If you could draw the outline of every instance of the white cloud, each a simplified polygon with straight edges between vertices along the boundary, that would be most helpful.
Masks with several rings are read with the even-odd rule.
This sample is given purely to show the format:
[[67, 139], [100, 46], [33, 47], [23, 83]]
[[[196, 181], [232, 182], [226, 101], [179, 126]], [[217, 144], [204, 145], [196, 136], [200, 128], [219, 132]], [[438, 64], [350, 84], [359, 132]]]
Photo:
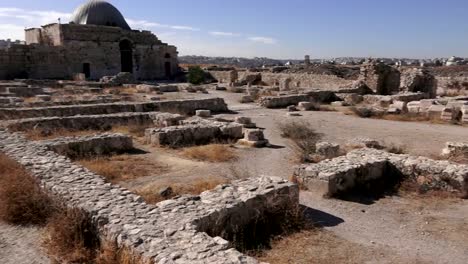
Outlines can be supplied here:
[[200, 31], [200, 29], [199, 28], [195, 28], [188, 26], [170, 26], [170, 28], [178, 30], [183, 30], [196, 31]]
[[249, 37], [248, 40], [259, 43], [268, 44], [276, 44], [277, 42], [277, 40], [273, 38], [265, 37], [255, 36], [257, 37]]
[[24, 40], [24, 31], [25, 27], [12, 24], [1, 24], [0, 22], [0, 39], [5, 39], [20, 40]]
[[54, 11], [40, 11], [28, 10], [16, 8], [0, 8], [0, 17], [2, 17], [19, 20], [26, 26], [35, 26], [42, 25], [50, 23], [57, 22], [59, 18], [64, 22], [69, 20], [72, 15], [71, 13], [58, 12]]
[[211, 35], [216, 36], [235, 37], [241, 36], [242, 35], [238, 33], [226, 32], [216, 31], [212, 31], [208, 33]]
[[141, 28], [145, 29], [158, 28], [166, 28], [178, 30], [199, 31], [200, 31], [200, 29], [188, 26], [173, 25], [159, 24], [161, 23], [152, 22], [144, 20], [135, 20], [126, 18], [126, 20], [132, 28]]

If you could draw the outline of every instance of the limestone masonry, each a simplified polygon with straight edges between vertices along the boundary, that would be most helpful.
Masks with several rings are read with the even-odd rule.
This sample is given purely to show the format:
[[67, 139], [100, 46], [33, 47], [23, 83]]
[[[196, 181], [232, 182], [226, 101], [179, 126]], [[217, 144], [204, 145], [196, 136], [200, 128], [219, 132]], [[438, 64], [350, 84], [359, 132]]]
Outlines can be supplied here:
[[[115, 75], [121, 72], [131, 73], [136, 80], [172, 78], [178, 71], [178, 53], [176, 47], [164, 43], [149, 31], [131, 30], [118, 10], [110, 4], [104, 1], [90, 0], [76, 10], [74, 16], [69, 24], [60, 24], [56, 23], [43, 26], [39, 28], [30, 28], [25, 31], [26, 45], [13, 44], [10, 48], [0, 50], [0, 79], [28, 78], [41, 79], [71, 79], [77, 74], [82, 73], [86, 78], [98, 80], [104, 76]], [[84, 17], [97, 17], [102, 19], [81, 19]]]
[[[38, 179], [44, 187], [64, 199], [69, 206], [75, 206], [91, 213], [103, 236], [116, 241], [119, 246], [127, 246], [156, 263], [229, 263], [250, 264], [259, 263], [254, 259], [244, 255], [231, 247], [229, 242], [221, 237], [231, 238], [236, 231], [262, 216], [274, 215], [282, 222], [288, 213], [297, 211], [299, 202], [299, 191], [297, 186], [279, 178], [253, 178], [219, 186], [213, 190], [205, 192], [198, 196], [186, 196], [173, 200], [168, 200], [155, 205], [150, 205], [143, 202], [142, 198], [121, 187], [107, 183], [99, 176], [80, 166], [73, 163], [67, 158], [50, 151], [43, 145], [27, 141], [19, 135], [0, 130], [0, 150], [24, 166]], [[239, 218], [241, 221], [232, 221]], [[283, 214], [279, 217], [278, 212]]]

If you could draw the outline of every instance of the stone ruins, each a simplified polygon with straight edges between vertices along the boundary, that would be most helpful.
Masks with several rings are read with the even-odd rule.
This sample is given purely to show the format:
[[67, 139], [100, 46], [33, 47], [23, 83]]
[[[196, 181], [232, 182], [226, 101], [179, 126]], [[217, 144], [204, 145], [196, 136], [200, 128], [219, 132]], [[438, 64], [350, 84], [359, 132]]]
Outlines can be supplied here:
[[95, 0], [90, 0], [76, 9], [69, 24], [60, 24], [56, 23], [42, 26], [41, 28], [30, 28], [25, 30], [26, 45], [13, 44], [9, 48], [0, 50], [0, 79], [30, 78], [35, 79], [70, 79], [80, 74], [89, 79], [97, 80], [105, 76], [112, 76], [122, 72], [131, 72], [135, 79], [161, 79], [170, 78], [176, 75], [178, 70], [177, 49], [173, 46], [164, 43], [149, 31], [131, 30], [120, 12], [113, 6], [105, 1]]
[[[0, 41], [0, 152], [22, 165], [38, 182], [40, 187], [62, 199], [67, 207], [82, 209], [90, 214], [102, 240], [116, 242], [119, 248], [128, 248], [145, 260], [160, 264], [185, 263], [261, 263], [262, 256], [251, 254], [250, 250], [275, 250], [274, 238], [280, 241], [289, 235], [280, 232], [286, 223], [294, 223], [301, 233], [302, 223], [322, 225], [332, 230], [335, 225], [354, 225], [346, 236], [359, 237], [365, 248], [387, 247], [385, 237], [377, 244], [370, 238], [352, 232], [356, 226], [386, 225], [389, 212], [412, 199], [398, 193], [407, 182], [421, 191], [417, 199], [439, 206], [438, 196], [421, 195], [441, 192], [459, 202], [468, 195], [468, 142], [463, 142], [462, 131], [468, 123], [468, 79], [459, 72], [447, 74], [444, 69], [387, 64], [372, 58], [359, 65], [317, 65], [308, 54], [303, 63], [245, 69], [221, 65], [204, 68], [206, 80], [200, 84], [188, 84], [187, 68], [179, 62], [177, 48], [164, 43], [149, 31], [132, 30], [120, 12], [112, 4], [99, 0], [90, 0], [76, 9], [69, 24], [56, 23], [26, 30], [26, 43]], [[430, 226], [435, 217], [430, 208], [420, 212], [426, 224], [410, 222], [415, 218], [412, 205], [405, 213], [390, 216], [407, 222], [384, 228], [397, 232], [393, 239], [408, 238], [402, 233], [406, 225]], [[144, 167], [142, 174], [115, 181], [87, 166], [86, 161], [113, 168], [126, 163], [122, 171]], [[376, 209], [357, 200], [359, 204], [349, 203], [354, 197], [380, 199], [387, 195], [398, 198], [387, 200]], [[387, 145], [386, 137], [400, 137], [409, 151]], [[188, 191], [187, 185], [216, 177], [214, 186], [202, 181], [203, 191]], [[464, 244], [451, 241], [439, 247], [447, 251]], [[189, 156], [198, 151], [216, 157], [212, 160]], [[433, 248], [417, 247], [417, 260]], [[465, 216], [459, 213], [462, 224], [456, 223], [442, 231], [466, 225]], [[286, 133], [285, 124], [300, 127]], [[322, 250], [329, 249], [325, 238]], [[386, 223], [378, 222], [376, 217], [381, 217]], [[178, 186], [182, 191], [172, 193]]]

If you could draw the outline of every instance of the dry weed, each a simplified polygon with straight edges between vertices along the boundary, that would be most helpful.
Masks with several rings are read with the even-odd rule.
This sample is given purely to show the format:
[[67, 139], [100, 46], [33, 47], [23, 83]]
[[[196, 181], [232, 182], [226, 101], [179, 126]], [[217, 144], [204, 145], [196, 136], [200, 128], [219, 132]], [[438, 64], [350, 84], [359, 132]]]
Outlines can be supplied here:
[[110, 241], [105, 241], [101, 247], [99, 254], [96, 258], [95, 263], [98, 264], [148, 264], [152, 263], [148, 261], [144, 261], [142, 257], [135, 253], [130, 249], [126, 247], [120, 248], [114, 243], [108, 242]]
[[314, 162], [315, 158], [313, 158], [316, 151], [316, 145], [318, 141], [322, 138], [322, 134], [318, 133], [313, 129], [311, 124], [303, 121], [292, 121], [294, 122], [281, 123], [278, 125], [281, 132], [282, 137], [290, 139], [294, 143], [293, 148], [296, 155], [299, 163], [310, 162]]
[[122, 181], [129, 180], [161, 173], [167, 170], [167, 167], [153, 161], [149, 161], [141, 157], [130, 155], [117, 155], [119, 156], [103, 157], [99, 157], [95, 158], [78, 160], [77, 162], [93, 172], [106, 178], [109, 182], [116, 183]]
[[177, 196], [184, 195], [198, 195], [205, 191], [213, 189], [217, 186], [223, 184], [228, 184], [229, 180], [211, 177], [207, 179], [200, 179], [193, 181], [189, 183], [179, 183], [170, 185], [172, 192], [168, 195], [164, 197], [159, 194], [159, 190], [164, 187], [166, 187], [169, 185], [154, 185], [149, 188], [142, 189], [136, 192], [138, 195], [142, 196], [147, 203], [154, 204]]
[[55, 210], [55, 204], [52, 198], [40, 187], [38, 183], [21, 165], [9, 158], [4, 154], [0, 154], [0, 219], [8, 223], [23, 225], [41, 225], [45, 224], [48, 218]]
[[188, 158], [200, 161], [213, 162], [226, 162], [238, 159], [237, 158], [237, 155], [231, 146], [227, 145], [219, 144], [212, 144], [208, 145], [191, 147], [187, 148], [182, 151], [182, 155]]
[[100, 245], [99, 235], [95, 223], [93, 223], [89, 214], [79, 209], [73, 208], [71, 209], [64, 209], [56, 213], [49, 221], [46, 227], [47, 232], [44, 241], [44, 246], [48, 254], [52, 256], [62, 263], [91, 263], [95, 258]]

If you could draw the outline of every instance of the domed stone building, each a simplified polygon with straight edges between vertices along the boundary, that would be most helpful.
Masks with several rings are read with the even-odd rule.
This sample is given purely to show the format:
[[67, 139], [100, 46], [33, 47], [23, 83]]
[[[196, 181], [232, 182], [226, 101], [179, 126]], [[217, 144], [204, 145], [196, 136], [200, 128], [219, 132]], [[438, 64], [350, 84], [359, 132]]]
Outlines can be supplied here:
[[99, 0], [90, 0], [77, 8], [68, 24], [55, 23], [25, 30], [26, 45], [15, 45], [6, 50], [0, 50], [0, 79], [22, 78], [45, 79], [69, 79], [78, 73], [83, 73], [89, 79], [98, 79], [104, 76], [115, 75], [121, 72], [131, 72], [135, 78], [141, 80], [168, 79], [175, 75], [178, 69], [178, 53], [176, 47], [164, 43], [149, 31], [132, 30], [119, 10], [108, 2]]

